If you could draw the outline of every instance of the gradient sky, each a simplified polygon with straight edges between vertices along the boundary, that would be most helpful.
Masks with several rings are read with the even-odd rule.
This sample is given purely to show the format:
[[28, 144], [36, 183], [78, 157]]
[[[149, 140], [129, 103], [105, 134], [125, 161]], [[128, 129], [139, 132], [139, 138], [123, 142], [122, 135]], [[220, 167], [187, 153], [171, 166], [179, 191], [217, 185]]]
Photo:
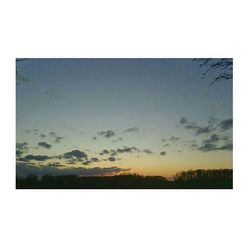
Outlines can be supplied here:
[[[17, 167], [35, 167], [40, 166], [39, 170], [55, 168], [65, 169], [74, 168], [91, 173], [92, 168], [103, 174], [118, 174], [131, 168], [130, 172], [146, 175], [159, 175], [170, 177], [178, 171], [201, 168], [232, 168], [232, 80], [223, 81], [209, 87], [214, 72], [201, 79], [204, 68], [200, 68], [199, 64], [189, 59], [31, 59], [17, 63], [18, 74], [16, 92], [16, 117]], [[106, 149], [108, 153], [101, 154]], [[44, 158], [35, 156], [49, 156]]]

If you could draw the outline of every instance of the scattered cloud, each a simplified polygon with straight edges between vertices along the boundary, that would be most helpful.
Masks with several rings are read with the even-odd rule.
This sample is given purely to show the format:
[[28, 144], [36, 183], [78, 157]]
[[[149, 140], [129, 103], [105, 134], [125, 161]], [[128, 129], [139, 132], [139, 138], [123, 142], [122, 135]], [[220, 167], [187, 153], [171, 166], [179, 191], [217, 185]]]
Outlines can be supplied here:
[[181, 139], [179, 137], [171, 136], [169, 139], [169, 141], [174, 142], [178, 141], [179, 140]]
[[153, 152], [152, 151], [148, 149], [144, 149], [143, 152], [148, 154], [152, 154]]
[[48, 134], [53, 138], [55, 143], [59, 143], [65, 138], [60, 136], [59, 136], [56, 134], [57, 133], [53, 131]]
[[111, 156], [111, 157], [108, 158], [108, 160], [112, 162], [117, 160], [116, 159], [116, 158]]
[[135, 147], [126, 147], [122, 148], [118, 148], [117, 150], [117, 153], [130, 153], [139, 152], [139, 149]]
[[47, 149], [50, 149], [52, 146], [49, 144], [45, 142], [40, 142], [39, 141], [38, 146], [43, 147]]
[[89, 160], [83, 161], [82, 165], [83, 164], [84, 165], [88, 165], [92, 163], [96, 163], [101, 161], [97, 158], [95, 157], [93, 158], [92, 158]]
[[231, 129], [233, 125], [233, 120], [231, 119], [227, 119], [222, 121], [219, 123], [219, 126], [223, 131]]
[[72, 151], [64, 153], [63, 156], [64, 159], [69, 159], [76, 160], [80, 161], [84, 159], [87, 160], [88, 160], [88, 157], [86, 153], [82, 151], [78, 150], [72, 150]]
[[28, 161], [30, 160], [41, 161], [45, 161], [49, 159], [50, 159], [50, 157], [46, 155], [33, 155], [29, 154], [31, 155], [27, 155], [23, 158]]
[[51, 98], [58, 98], [58, 96], [56, 92], [54, 91], [56, 90], [50, 89], [44, 92], [44, 93]]
[[48, 137], [44, 134], [40, 134], [40, 138], [45, 138]]
[[200, 151], [206, 152], [222, 150], [232, 150], [233, 147], [232, 142], [226, 142], [224, 145], [218, 146], [218, 143], [220, 140], [219, 136], [216, 134], [212, 134], [209, 139], [203, 140], [201, 147], [196, 148]]
[[125, 133], [129, 133], [133, 132], [138, 133], [140, 132], [139, 128], [135, 127], [131, 127], [133, 128], [129, 128], [123, 131]]
[[164, 151], [160, 152], [161, 157], [162, 156], [165, 156], [167, 154], [165, 153], [167, 152]]
[[113, 136], [115, 136], [115, 132], [111, 130], [106, 130], [108, 131], [102, 131], [98, 132], [98, 134], [104, 137], [109, 138]]
[[55, 139], [55, 143], [59, 143], [65, 138], [63, 137], [57, 136]]
[[208, 125], [204, 126], [202, 126], [199, 125], [195, 122], [191, 122], [186, 118], [184, 117], [180, 119], [180, 124], [184, 126], [184, 128], [191, 130], [194, 130], [197, 136], [201, 134], [207, 134], [213, 132], [215, 129], [216, 131], [215, 120], [211, 118], [208, 121]]
[[16, 156], [19, 157], [24, 153], [28, 151], [29, 147], [28, 148], [28, 143], [26, 142], [22, 142], [24, 143], [16, 143]]

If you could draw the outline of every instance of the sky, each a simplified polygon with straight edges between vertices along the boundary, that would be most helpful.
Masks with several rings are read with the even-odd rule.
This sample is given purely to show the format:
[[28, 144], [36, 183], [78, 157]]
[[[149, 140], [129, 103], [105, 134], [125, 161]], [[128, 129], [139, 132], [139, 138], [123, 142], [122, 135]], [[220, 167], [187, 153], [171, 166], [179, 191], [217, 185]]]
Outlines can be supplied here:
[[218, 72], [212, 71], [202, 79], [202, 73], [206, 69], [191, 59], [29, 59], [17, 62], [16, 103], [16, 156], [17, 174], [22, 175], [31, 173], [40, 175], [47, 174], [61, 174], [70, 173], [82, 175], [110, 175], [126, 173], [136, 173], [144, 175], [160, 175], [170, 178], [177, 172], [191, 169], [224, 168], [232, 168], [232, 80], [221, 81], [209, 87], [211, 82]]

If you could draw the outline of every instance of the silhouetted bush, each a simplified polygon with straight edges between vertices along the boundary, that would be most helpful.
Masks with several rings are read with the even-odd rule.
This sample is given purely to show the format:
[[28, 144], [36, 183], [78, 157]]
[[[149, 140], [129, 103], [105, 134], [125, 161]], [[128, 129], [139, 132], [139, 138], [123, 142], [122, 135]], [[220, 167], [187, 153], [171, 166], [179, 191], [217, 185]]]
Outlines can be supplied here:
[[16, 182], [16, 188], [19, 189], [87, 189], [185, 189], [198, 188], [202, 189], [213, 188], [224, 188], [228, 189], [232, 188], [233, 178], [232, 180], [233, 171], [229, 169], [205, 170], [199, 169], [197, 170], [191, 170], [177, 173], [172, 181], [168, 180], [164, 177], [160, 176], [144, 176], [136, 174], [131, 174], [111, 176], [89, 176], [91, 177], [72, 175], [65, 175], [55, 176], [45, 175], [39, 178], [39, 177], [33, 175], [29, 175], [26, 177], [17, 177]]

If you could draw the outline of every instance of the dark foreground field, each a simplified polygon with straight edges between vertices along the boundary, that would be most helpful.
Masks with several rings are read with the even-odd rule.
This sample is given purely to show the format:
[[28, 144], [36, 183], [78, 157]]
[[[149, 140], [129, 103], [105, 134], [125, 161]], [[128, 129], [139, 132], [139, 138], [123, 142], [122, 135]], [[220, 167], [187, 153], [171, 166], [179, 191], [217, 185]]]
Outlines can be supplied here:
[[233, 189], [233, 171], [229, 169], [219, 169], [217, 170], [194, 170], [183, 172], [176, 174], [173, 180], [168, 180], [164, 177], [158, 176], [144, 176], [133, 174], [110, 176], [102, 176], [82, 177], [75, 175], [71, 175], [51, 176], [47, 175], [40, 177], [32, 175], [25, 177], [17, 177], [16, 182], [16, 188], [19, 189]]

